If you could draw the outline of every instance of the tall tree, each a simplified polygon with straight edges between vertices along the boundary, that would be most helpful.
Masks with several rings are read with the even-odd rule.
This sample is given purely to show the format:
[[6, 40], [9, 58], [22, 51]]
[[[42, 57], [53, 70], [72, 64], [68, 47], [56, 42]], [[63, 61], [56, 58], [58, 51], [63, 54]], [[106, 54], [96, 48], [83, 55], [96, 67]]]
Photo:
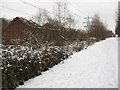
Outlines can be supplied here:
[[66, 27], [70, 28], [73, 28], [75, 24], [75, 20], [71, 14], [69, 12], [69, 15], [66, 22], [67, 22], [68, 26]]
[[8, 26], [9, 22], [10, 21], [5, 18], [0, 18], [0, 19], [2, 23], [2, 31], [4, 31], [7, 26]]
[[106, 33], [107, 29], [105, 24], [104, 26], [104, 24], [101, 20], [98, 14], [95, 14], [92, 21], [91, 28], [89, 32], [90, 32], [90, 36], [95, 37], [99, 40], [107, 38], [106, 37]]
[[68, 10], [67, 1], [61, 2], [57, 1], [59, 2], [56, 2], [56, 11], [55, 9], [56, 13], [56, 20], [58, 21], [59, 25], [61, 25], [68, 28], [73, 27], [75, 23], [74, 24], [75, 21], [73, 17], [71, 12]]
[[115, 33], [119, 36], [117, 37], [120, 37], [120, 0], [118, 3], [118, 8], [117, 21]]
[[1, 42], [4, 43], [4, 37], [5, 37], [3, 33], [4, 33], [10, 21], [11, 20], [9, 20], [5, 18], [0, 18], [0, 39], [3, 39], [1, 40], [0, 40], [0, 44]]
[[48, 22], [48, 20], [50, 17], [47, 12], [46, 10], [39, 10], [37, 17], [36, 16], [34, 21], [40, 25], [42, 26], [43, 25]]

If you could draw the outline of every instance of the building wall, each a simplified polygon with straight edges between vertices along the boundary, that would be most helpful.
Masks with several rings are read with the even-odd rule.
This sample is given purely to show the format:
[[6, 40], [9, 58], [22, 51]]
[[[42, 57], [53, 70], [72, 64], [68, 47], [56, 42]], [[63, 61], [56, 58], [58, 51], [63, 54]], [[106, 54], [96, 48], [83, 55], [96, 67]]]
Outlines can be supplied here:
[[6, 45], [7, 44], [14, 44], [16, 42], [17, 43], [21, 40], [23, 36], [23, 32], [26, 30], [30, 30], [31, 28], [28, 26], [22, 21], [18, 18], [15, 18], [14, 20], [10, 22], [10, 23], [6, 29], [4, 33], [4, 37]]
[[[74, 39], [78, 39], [79, 34], [78, 32], [74, 30], [58, 29], [54, 28], [56, 29], [46, 28], [45, 27], [43, 28], [44, 27], [38, 28], [36, 26], [36, 28], [31, 25], [29, 25], [24, 21], [19, 18], [15, 18], [14, 20], [10, 22], [4, 33], [5, 44], [23, 44], [21, 43], [26, 44], [24, 43], [28, 41], [30, 42], [29, 38], [33, 37], [32, 38], [31, 42], [32, 40], [33, 42], [31, 43], [36, 43], [35, 37], [40, 43], [43, 43], [47, 41], [52, 42], [53, 40], [53, 42], [57, 40], [59, 42], [61, 39], [63, 42], [63, 39], [74, 40]], [[33, 34], [31, 35], [30, 33], [26, 33], [29, 31]], [[23, 38], [27, 38], [25, 39], [23, 41]]]

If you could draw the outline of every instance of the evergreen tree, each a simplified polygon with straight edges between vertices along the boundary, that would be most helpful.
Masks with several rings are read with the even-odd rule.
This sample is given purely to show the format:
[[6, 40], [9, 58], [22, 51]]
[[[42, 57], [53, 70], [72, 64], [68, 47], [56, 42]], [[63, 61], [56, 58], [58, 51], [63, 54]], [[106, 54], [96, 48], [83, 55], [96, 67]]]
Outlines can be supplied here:
[[120, 36], [120, 0], [118, 3], [118, 13], [117, 24], [115, 32], [118, 36], [119, 38]]

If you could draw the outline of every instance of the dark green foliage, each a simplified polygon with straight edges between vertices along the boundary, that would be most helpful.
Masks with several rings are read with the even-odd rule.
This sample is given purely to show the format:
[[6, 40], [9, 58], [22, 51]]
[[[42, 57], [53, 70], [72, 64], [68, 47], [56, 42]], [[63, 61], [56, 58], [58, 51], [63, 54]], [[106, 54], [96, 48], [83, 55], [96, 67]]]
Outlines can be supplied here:
[[[31, 53], [29, 53], [29, 50], [24, 50], [18, 51], [16, 54], [15, 52], [11, 53], [7, 47], [6, 50], [3, 50], [2, 65], [2, 87], [5, 88], [15, 88], [19, 85], [23, 85], [26, 80], [33, 78], [36, 76], [41, 75], [41, 72], [45, 71], [54, 66], [55, 65], [56, 65], [65, 59], [68, 58], [68, 55], [64, 52], [61, 51], [60, 48], [50, 48], [50, 50], [48, 51], [36, 52], [35, 54], [35, 51], [31, 50]], [[15, 54], [17, 55], [17, 57], [12, 58], [16, 55], [12, 55]], [[25, 56], [23, 59], [21, 55], [25, 55]], [[19, 58], [18, 57], [21, 57], [21, 59]], [[18, 50], [13, 50], [16, 51]], [[17, 48], [19, 48], [18, 46]]]
[[120, 18], [119, 16], [117, 23], [116, 29], [115, 32], [118, 36], [119, 38], [120, 36]]
[[119, 38], [120, 36], [120, 1], [118, 2], [118, 6], [117, 17], [116, 28], [115, 32], [118, 36]]
[[104, 40], [107, 36], [107, 32], [106, 34], [107, 30], [107, 29], [105, 25], [100, 19], [99, 15], [95, 14], [92, 21], [93, 22], [90, 26], [90, 30], [88, 32], [89, 37], [94, 37], [99, 41], [100, 40]]
[[5, 18], [0, 18], [2, 21], [2, 31], [4, 31], [8, 25], [9, 24], [9, 20], [8, 20]]
[[0, 30], [0, 36], [1, 40], [0, 43], [2, 40], [2, 43], [4, 43], [4, 39], [5, 37], [3, 33], [4, 33], [8, 25], [10, 20], [9, 20], [5, 18], [0, 18], [0, 26], [2, 30]]

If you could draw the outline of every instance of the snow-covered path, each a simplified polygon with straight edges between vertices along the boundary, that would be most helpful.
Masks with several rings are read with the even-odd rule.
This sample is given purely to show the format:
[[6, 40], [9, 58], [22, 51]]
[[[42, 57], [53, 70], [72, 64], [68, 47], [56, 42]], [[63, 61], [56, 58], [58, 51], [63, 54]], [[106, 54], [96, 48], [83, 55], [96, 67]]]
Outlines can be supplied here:
[[116, 38], [110, 38], [103, 41], [97, 43], [85, 50], [83, 50], [80, 52], [76, 53], [73, 55], [68, 59], [63, 62], [65, 63], [60, 63], [60, 64], [55, 66], [48, 71], [47, 71], [41, 74], [43, 75], [37, 77], [33, 79], [28, 80], [24, 85], [17, 87], [20, 88], [117, 88], [118, 86], [118, 39]]

